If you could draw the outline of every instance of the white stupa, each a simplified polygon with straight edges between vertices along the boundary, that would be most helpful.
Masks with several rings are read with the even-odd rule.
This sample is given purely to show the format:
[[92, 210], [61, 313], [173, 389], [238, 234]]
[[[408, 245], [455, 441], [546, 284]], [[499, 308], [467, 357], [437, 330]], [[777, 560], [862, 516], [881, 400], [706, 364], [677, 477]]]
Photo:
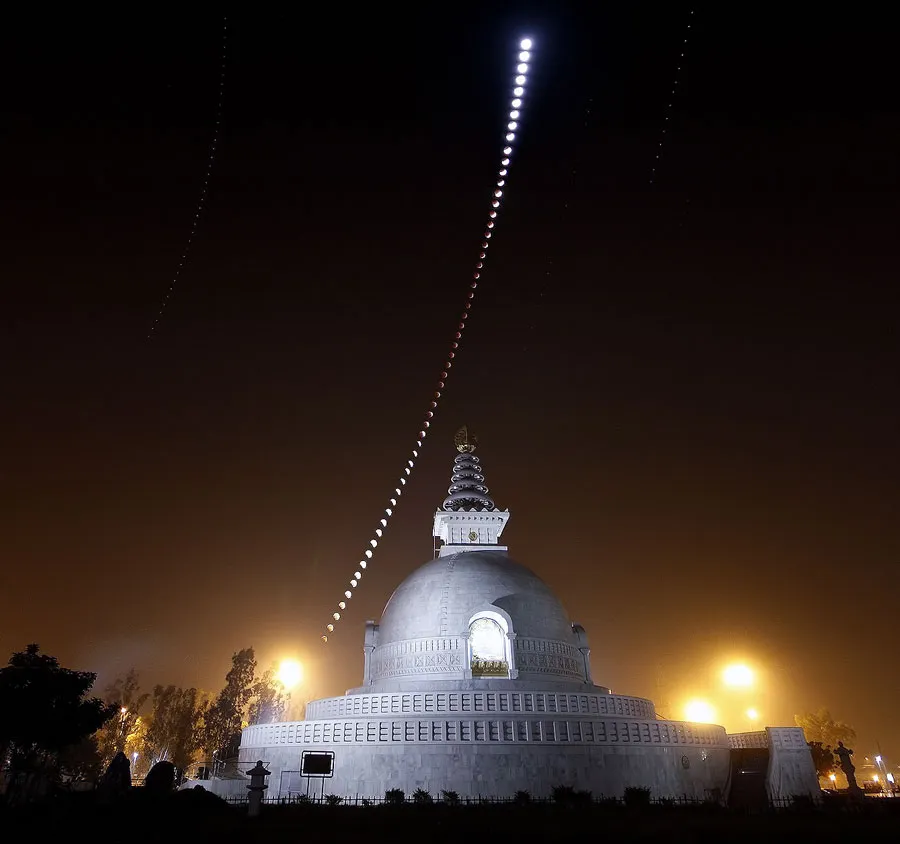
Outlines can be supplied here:
[[[342, 696], [309, 702], [304, 721], [254, 725], [243, 730], [239, 761], [249, 766], [262, 759], [270, 771], [268, 797], [323, 791], [344, 796], [382, 797], [387, 790], [400, 789], [408, 795], [421, 788], [437, 797], [443, 789], [464, 796], [511, 796], [522, 789], [536, 797], [549, 795], [555, 785], [566, 785], [598, 795], [621, 796], [628, 786], [648, 787], [656, 797], [719, 798], [729, 792], [732, 741], [723, 727], [658, 719], [651, 700], [614, 694], [593, 680], [587, 634], [571, 620], [549, 587], [533, 572], [510, 558], [500, 540], [511, 514], [494, 506], [474, 444], [463, 430], [459, 434], [449, 494], [435, 514], [433, 532], [440, 545], [437, 556], [411, 573], [394, 591], [378, 623], [365, 623], [363, 684]], [[306, 773], [331, 769], [327, 783], [307, 779]], [[225, 784], [203, 783], [219, 793], [230, 789]], [[741, 747], [753, 745], [754, 739], [743, 737]]]

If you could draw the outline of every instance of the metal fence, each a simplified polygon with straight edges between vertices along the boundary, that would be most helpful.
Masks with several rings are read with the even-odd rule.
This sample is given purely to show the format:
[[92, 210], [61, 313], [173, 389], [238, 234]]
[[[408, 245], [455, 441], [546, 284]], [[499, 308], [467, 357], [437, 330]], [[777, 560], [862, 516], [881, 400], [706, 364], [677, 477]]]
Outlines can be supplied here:
[[[661, 809], [693, 806], [720, 809], [726, 808], [721, 802], [685, 796], [676, 798], [651, 798], [643, 800], [631, 800], [621, 797], [596, 796], [577, 793], [564, 798], [544, 797], [449, 797], [441, 795], [404, 795], [402, 799], [396, 796], [366, 797], [361, 796], [292, 794], [286, 795], [266, 795], [263, 801], [266, 805], [344, 807], [399, 806], [439, 806], [453, 808], [480, 806], [522, 806], [545, 805], [576, 807], [655, 807]], [[768, 802], [768, 809], [784, 809], [817, 805], [809, 797], [774, 799]], [[224, 798], [230, 805], [247, 805], [248, 795], [232, 795]]]

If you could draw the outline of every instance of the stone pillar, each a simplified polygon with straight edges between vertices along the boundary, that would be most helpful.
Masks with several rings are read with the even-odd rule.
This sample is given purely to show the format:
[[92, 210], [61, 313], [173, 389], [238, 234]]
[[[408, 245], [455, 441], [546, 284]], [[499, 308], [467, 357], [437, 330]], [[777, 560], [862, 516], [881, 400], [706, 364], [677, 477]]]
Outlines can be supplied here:
[[372, 620], [367, 620], [365, 626], [364, 649], [364, 670], [363, 685], [371, 685], [372, 681], [371, 673], [372, 669], [372, 655], [376, 646], [377, 642], [378, 625]]
[[518, 679], [518, 670], [516, 662], [516, 658], [515, 641], [517, 637], [517, 634], [511, 632], [507, 633], [508, 645], [508, 655], [509, 679]]
[[262, 760], [258, 760], [255, 767], [247, 772], [251, 779], [250, 783], [247, 787], [250, 793], [249, 798], [248, 816], [254, 817], [259, 816], [264, 792], [269, 787], [264, 780], [272, 773], [265, 768]]
[[581, 625], [573, 623], [572, 630], [575, 637], [577, 647], [582, 656], [585, 681], [586, 684], [593, 684], [590, 662], [590, 655], [591, 651], [585, 629]]

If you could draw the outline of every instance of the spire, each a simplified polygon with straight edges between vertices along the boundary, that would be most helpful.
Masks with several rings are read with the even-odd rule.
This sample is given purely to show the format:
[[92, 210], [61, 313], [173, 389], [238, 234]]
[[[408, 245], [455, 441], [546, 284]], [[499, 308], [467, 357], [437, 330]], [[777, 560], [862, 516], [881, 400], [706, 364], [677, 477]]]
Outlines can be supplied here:
[[455, 445], [460, 454], [455, 458], [452, 471], [451, 484], [448, 490], [449, 495], [444, 501], [442, 507], [443, 511], [492, 511], [496, 509], [494, 502], [489, 496], [489, 489], [486, 485], [479, 458], [474, 455], [478, 439], [469, 435], [467, 427], [463, 426], [455, 435]]
[[489, 493], [479, 458], [474, 455], [478, 440], [463, 426], [456, 434], [454, 440], [458, 453], [453, 464], [452, 475], [447, 497], [435, 515], [434, 536], [441, 541], [440, 556], [463, 551], [488, 550], [506, 551], [505, 547], [498, 545], [498, 540], [509, 517], [509, 511], [499, 511]]

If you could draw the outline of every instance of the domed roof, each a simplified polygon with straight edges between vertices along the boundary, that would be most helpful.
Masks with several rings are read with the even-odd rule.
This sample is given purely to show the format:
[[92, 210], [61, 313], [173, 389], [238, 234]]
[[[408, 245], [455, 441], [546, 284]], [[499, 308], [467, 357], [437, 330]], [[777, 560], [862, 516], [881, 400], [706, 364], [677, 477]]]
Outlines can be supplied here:
[[413, 639], [464, 634], [473, 615], [494, 606], [506, 612], [512, 621], [513, 631], [517, 636], [571, 643], [575, 640], [571, 624], [561, 604], [546, 584], [528, 568], [510, 559], [504, 552], [478, 551], [454, 554], [438, 558], [424, 564], [405, 579], [394, 592], [386, 606], [379, 625], [379, 645]]

